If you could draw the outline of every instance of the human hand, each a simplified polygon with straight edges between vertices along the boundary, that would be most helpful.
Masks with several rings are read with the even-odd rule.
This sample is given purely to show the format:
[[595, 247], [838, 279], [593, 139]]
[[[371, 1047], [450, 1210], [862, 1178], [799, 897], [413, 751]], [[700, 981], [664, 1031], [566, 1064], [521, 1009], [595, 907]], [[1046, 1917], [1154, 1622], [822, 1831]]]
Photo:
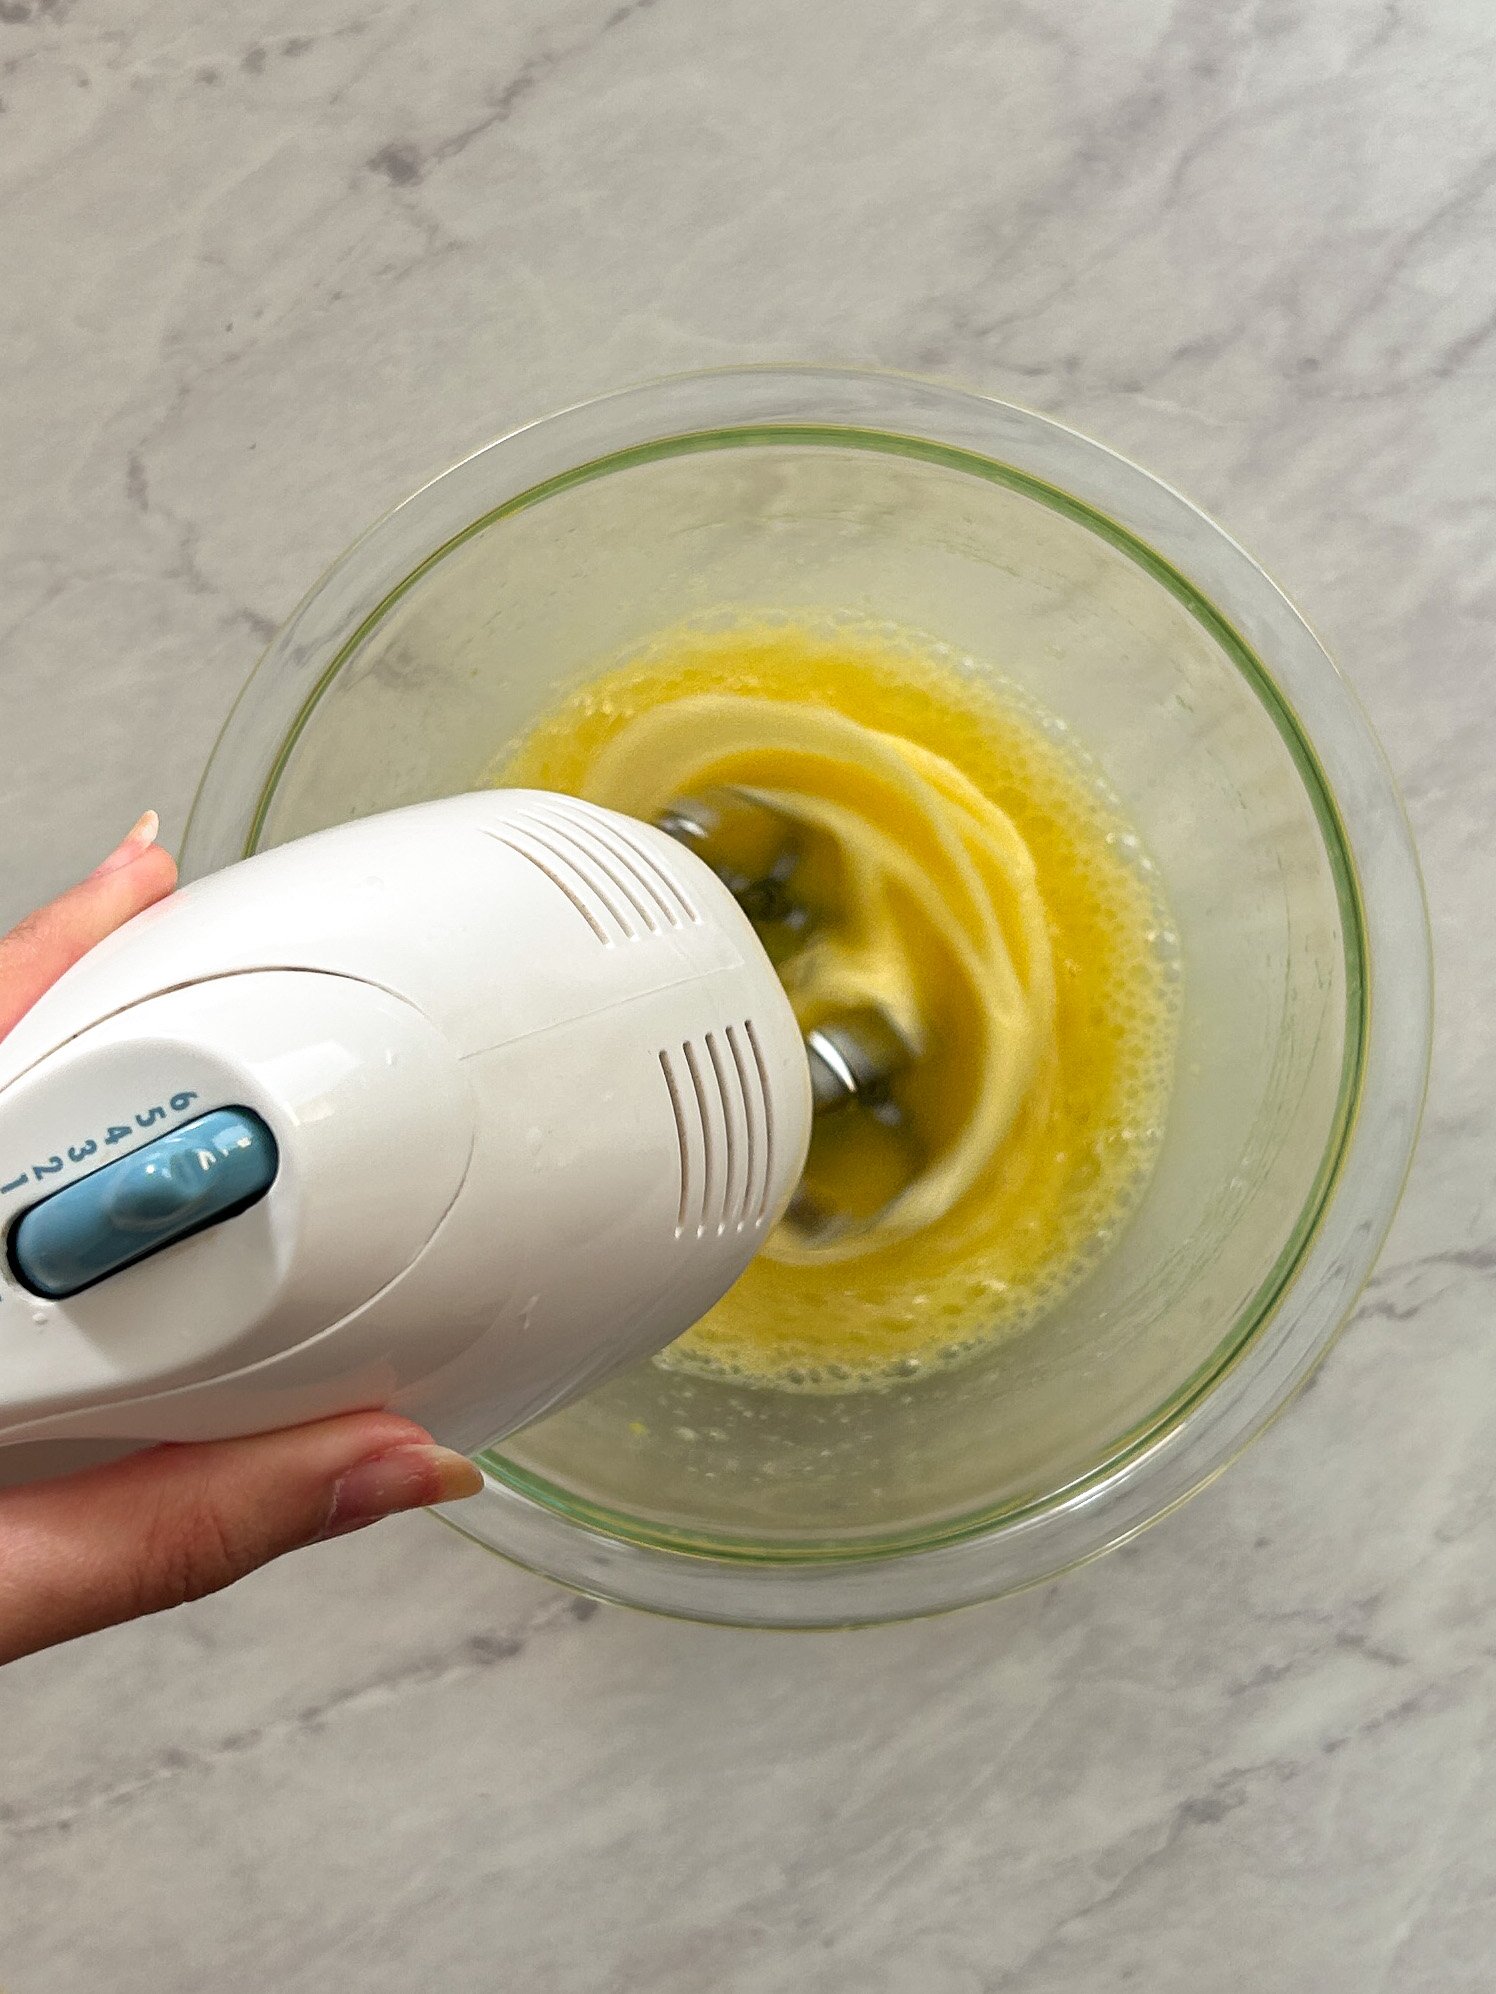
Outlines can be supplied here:
[[[245, 1439], [152, 1447], [115, 1463], [0, 1492], [0, 1662], [108, 1625], [175, 1605], [221, 1588], [287, 1551], [405, 1510], [474, 1494], [483, 1485], [479, 1471], [461, 1455], [435, 1445], [421, 1427], [397, 1415], [369, 1410]], [[131, 916], [171, 893], [177, 876], [173, 859], [156, 844], [157, 819], [149, 812], [94, 873], [0, 939], [0, 1039], [68, 967]]]

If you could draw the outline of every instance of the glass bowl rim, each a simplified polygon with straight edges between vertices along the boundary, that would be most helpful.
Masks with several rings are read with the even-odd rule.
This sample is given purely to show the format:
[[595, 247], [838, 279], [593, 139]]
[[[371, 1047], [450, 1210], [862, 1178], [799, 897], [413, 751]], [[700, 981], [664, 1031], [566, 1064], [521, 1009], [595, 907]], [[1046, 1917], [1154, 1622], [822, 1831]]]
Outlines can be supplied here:
[[[1189, 501], [1129, 460], [1043, 415], [916, 376], [853, 369], [774, 366], [705, 370], [615, 391], [504, 433], [393, 507], [334, 562], [272, 641], [230, 715], [199, 785], [182, 857], [190, 872], [207, 802], [233, 786], [236, 737], [262, 683], [290, 665], [322, 662], [282, 738], [255, 800], [242, 851], [255, 850], [277, 784], [322, 695], [392, 604], [464, 540], [579, 483], [687, 452], [788, 443], [885, 451], [983, 477], [1060, 511], [1111, 542], [1179, 600], [1244, 676], [1288, 746], [1319, 821], [1340, 902], [1347, 959], [1346, 1045], [1337, 1115], [1308, 1199], [1265, 1280], [1191, 1378], [1081, 1476], [1028, 1502], [972, 1512], [930, 1528], [868, 1539], [766, 1544], [662, 1529], [576, 1498], [491, 1453], [484, 1456], [486, 1495], [441, 1515], [467, 1537], [580, 1590], [682, 1617], [776, 1626], [840, 1625], [939, 1610], [1039, 1581], [1124, 1541], [1215, 1477], [1284, 1406], [1328, 1350], [1370, 1271], [1408, 1172], [1427, 1075], [1430, 1020], [1427, 912], [1410, 833], [1385, 757], [1355, 699], [1319, 640], [1255, 561]], [[505, 455], [538, 443], [550, 474], [497, 480], [502, 496], [408, 559], [455, 482], [480, 483]], [[320, 605], [350, 580], [365, 609], [332, 650], [316, 630]], [[1405, 951], [1391, 1007], [1373, 1001], [1389, 970], [1377, 936], [1417, 932], [1423, 948]], [[1326, 1259], [1326, 1222], [1353, 1192], [1370, 1211]], [[1184, 563], [1210, 554], [1217, 590], [1207, 594]], [[578, 451], [573, 436], [589, 433], [613, 447]], [[1299, 713], [1305, 699], [1322, 711], [1312, 734]], [[1260, 630], [1275, 638], [1273, 670], [1262, 659]], [[1343, 766], [1339, 786], [1324, 766], [1324, 748]]]

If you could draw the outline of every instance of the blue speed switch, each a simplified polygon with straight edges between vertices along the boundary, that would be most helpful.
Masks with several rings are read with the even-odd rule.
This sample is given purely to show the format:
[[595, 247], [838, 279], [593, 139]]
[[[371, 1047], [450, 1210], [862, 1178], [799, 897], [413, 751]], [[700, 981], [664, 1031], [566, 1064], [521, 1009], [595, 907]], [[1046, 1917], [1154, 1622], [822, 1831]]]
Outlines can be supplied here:
[[231, 1217], [262, 1197], [276, 1176], [279, 1155], [273, 1135], [259, 1116], [244, 1108], [222, 1108], [206, 1114], [61, 1189], [24, 1212], [11, 1228], [8, 1252], [12, 1271], [30, 1291], [55, 1300], [70, 1296], [209, 1225]]

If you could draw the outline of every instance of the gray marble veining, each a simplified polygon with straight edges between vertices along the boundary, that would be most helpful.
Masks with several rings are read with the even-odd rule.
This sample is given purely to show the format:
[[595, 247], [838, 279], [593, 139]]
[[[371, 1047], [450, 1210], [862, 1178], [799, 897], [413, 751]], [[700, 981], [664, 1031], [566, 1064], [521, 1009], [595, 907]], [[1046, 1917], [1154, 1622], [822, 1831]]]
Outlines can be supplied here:
[[203, 3], [0, 0], [0, 915], [8, 919], [91, 863], [149, 802], [177, 833], [216, 726], [267, 634], [325, 562], [381, 507], [510, 421], [636, 376], [736, 359], [817, 356], [931, 369], [1058, 414], [1144, 461], [1201, 500], [1280, 577], [1349, 668], [1403, 781], [1429, 876], [1442, 988], [1434, 1092], [1409, 1198], [1363, 1307], [1311, 1391], [1223, 1482], [1127, 1551], [1032, 1595], [945, 1621], [856, 1635], [774, 1639], [674, 1626], [572, 1601], [416, 1518], [300, 1555], [224, 1597], [21, 1664], [0, 1677], [0, 1986], [9, 1994], [490, 1985], [540, 1994], [1101, 1994], [1136, 1985], [1156, 1994], [1475, 1994], [1496, 1961], [1496, 1364], [1490, 897], [1496, 602], [1496, 21], [1486, 0], [728, 0], [479, 0]]

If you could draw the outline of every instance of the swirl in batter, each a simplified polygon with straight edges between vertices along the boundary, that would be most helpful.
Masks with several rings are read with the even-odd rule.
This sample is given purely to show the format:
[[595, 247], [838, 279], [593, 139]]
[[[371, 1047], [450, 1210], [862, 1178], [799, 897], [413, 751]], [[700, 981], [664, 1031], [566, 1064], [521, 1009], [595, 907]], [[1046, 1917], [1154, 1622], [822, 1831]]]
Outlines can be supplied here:
[[792, 885], [805, 934], [780, 955], [780, 973], [803, 1026], [871, 1008], [891, 1021], [912, 1054], [883, 1117], [850, 1111], [819, 1127], [806, 1177], [807, 1208], [839, 1222], [810, 1230], [787, 1222], [734, 1290], [660, 1361], [807, 1389], [841, 1388], [948, 1362], [1034, 1321], [1092, 1267], [1146, 1183], [1166, 1111], [1179, 1000], [1172, 936], [1156, 877], [1108, 790], [1063, 729], [1018, 695], [908, 634], [832, 619], [681, 628], [601, 673], [537, 722], [495, 780], [564, 790], [648, 819], [677, 799], [724, 785], [752, 792], [796, 827], [798, 854]]

